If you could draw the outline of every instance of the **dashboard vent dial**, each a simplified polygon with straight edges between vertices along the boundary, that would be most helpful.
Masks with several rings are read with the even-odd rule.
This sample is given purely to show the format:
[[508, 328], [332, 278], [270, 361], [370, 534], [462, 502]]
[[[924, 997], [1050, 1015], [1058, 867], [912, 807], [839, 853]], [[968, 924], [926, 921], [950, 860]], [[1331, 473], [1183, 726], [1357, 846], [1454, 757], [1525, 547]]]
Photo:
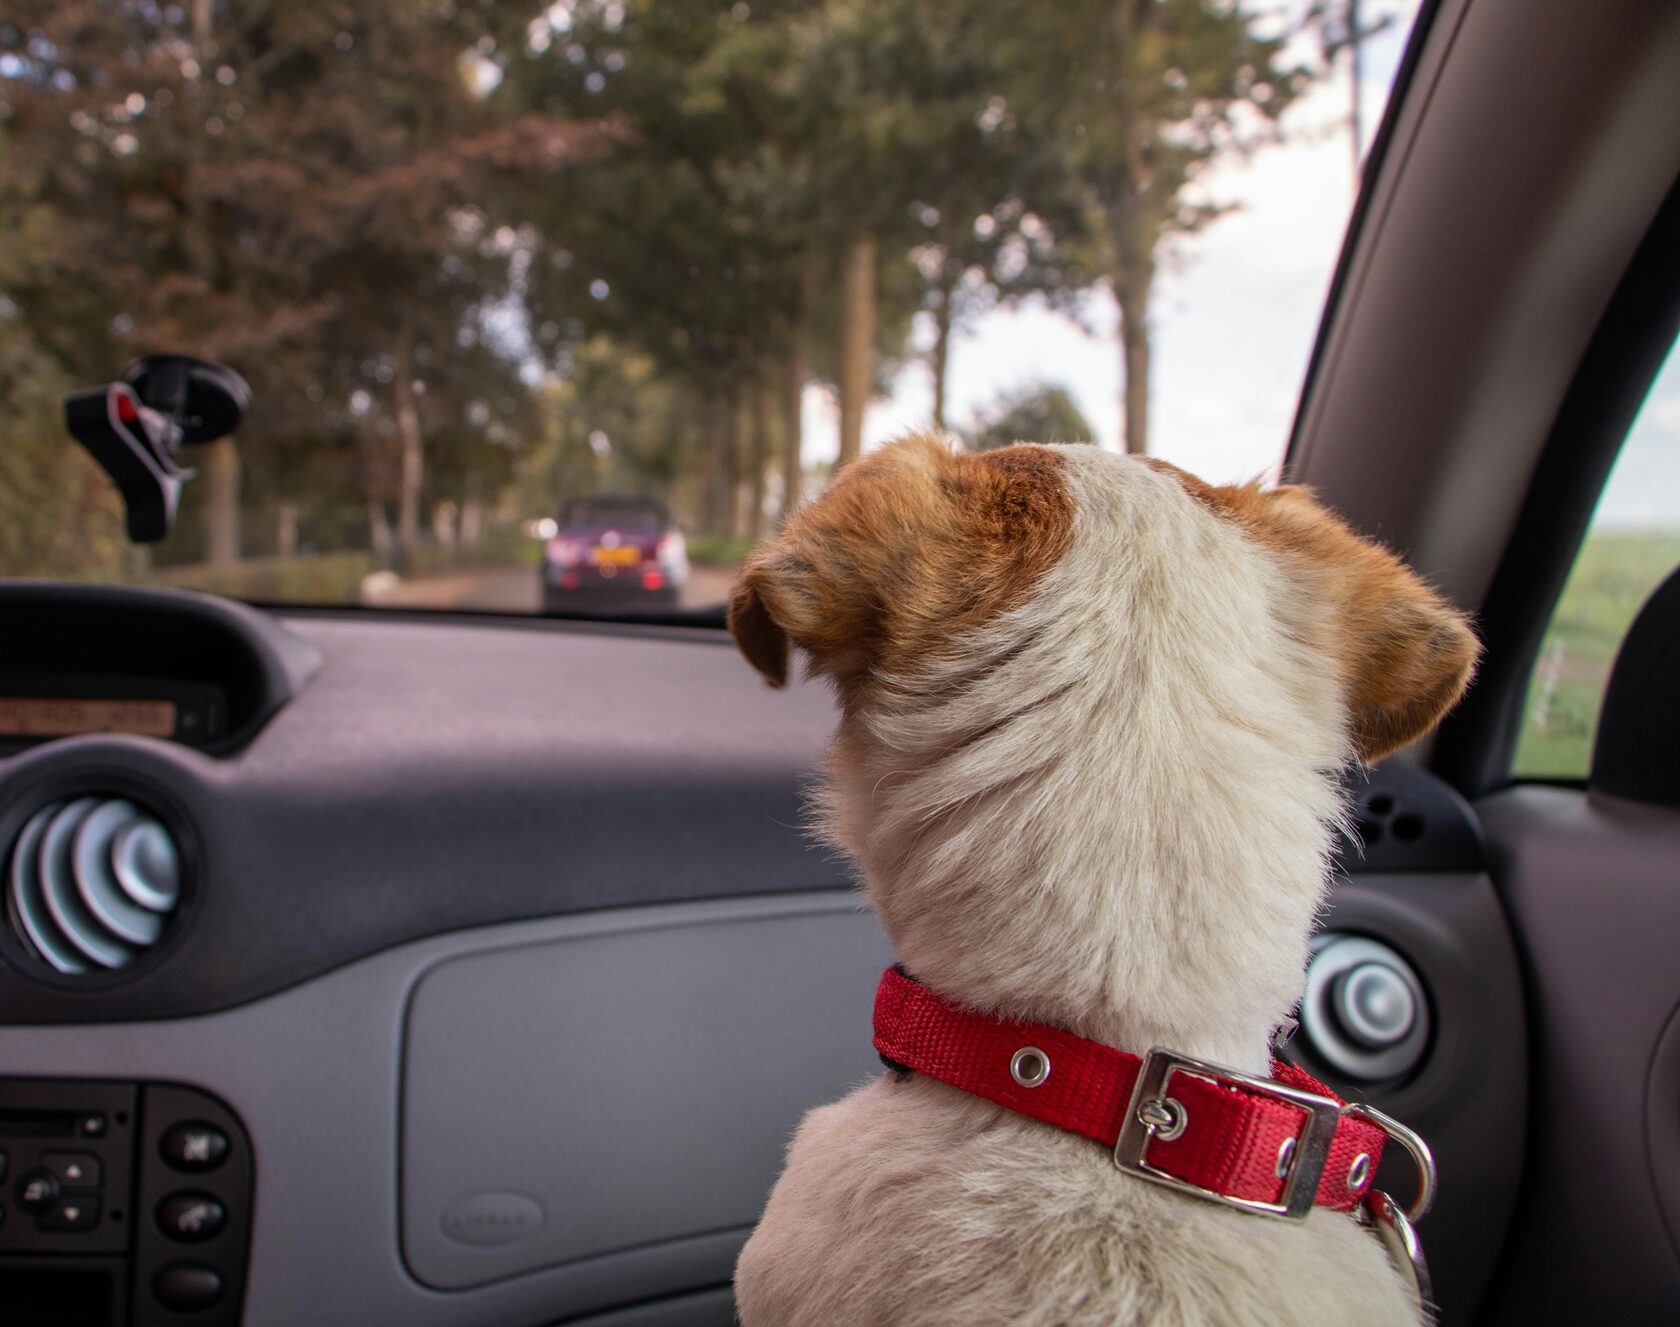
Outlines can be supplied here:
[[27, 821], [13, 844], [6, 873], [6, 908], [9, 924], [26, 949], [52, 968], [63, 974], [97, 973], [126, 967], [159, 941], [181, 898], [181, 855], [172, 834], [156, 816], [124, 798], [91, 795], [55, 802], [41, 808]]

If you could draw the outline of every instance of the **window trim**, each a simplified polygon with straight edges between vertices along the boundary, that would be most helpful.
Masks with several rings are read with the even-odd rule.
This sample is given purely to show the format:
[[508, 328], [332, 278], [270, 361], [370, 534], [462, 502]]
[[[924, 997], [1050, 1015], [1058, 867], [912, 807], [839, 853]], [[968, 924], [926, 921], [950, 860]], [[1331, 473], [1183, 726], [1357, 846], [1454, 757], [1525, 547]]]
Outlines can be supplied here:
[[[1511, 537], [1498, 564], [1478, 623], [1485, 650], [1478, 678], [1463, 704], [1442, 724], [1430, 766], [1469, 798], [1484, 795], [1515, 782], [1511, 768], [1532, 674], [1543, 640], [1615, 462], [1656, 378], [1680, 334], [1680, 181], [1675, 182], [1628, 266], [1582, 358], [1543, 447]], [[1585, 781], [1524, 778], [1521, 782], [1546, 782], [1581, 787]]]

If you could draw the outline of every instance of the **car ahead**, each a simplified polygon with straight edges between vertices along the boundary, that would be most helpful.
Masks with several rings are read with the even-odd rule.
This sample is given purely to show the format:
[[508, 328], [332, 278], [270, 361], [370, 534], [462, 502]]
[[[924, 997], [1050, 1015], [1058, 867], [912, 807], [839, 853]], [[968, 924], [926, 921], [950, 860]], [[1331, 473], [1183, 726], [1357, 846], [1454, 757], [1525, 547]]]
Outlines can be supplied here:
[[676, 608], [689, 575], [685, 539], [658, 501], [631, 495], [605, 495], [568, 501], [558, 521], [539, 531], [547, 535], [541, 567], [543, 612], [558, 613], [632, 607]]

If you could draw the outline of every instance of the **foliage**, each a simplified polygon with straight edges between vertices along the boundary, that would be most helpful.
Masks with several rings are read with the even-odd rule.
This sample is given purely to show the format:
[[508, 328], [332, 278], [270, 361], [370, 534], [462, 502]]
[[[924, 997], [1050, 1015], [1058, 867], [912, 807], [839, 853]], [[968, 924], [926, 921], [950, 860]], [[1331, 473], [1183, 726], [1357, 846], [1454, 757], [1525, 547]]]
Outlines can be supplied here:
[[[1129, 443], [1145, 439], [1149, 296], [1160, 249], [1224, 210], [1199, 184], [1212, 159], [1267, 142], [1304, 76], [1249, 12], [1227, 0], [1095, 0], [1010, 8], [981, 0], [451, 0], [308, 0], [304, 3], [17, 0], [0, 22], [0, 383], [25, 403], [0, 458], [14, 521], [0, 539], [0, 571], [42, 566], [89, 575], [133, 562], [115, 543], [116, 510], [87, 466], [58, 440], [57, 393], [108, 379], [131, 355], [173, 348], [229, 361], [250, 379], [258, 406], [239, 435], [246, 555], [364, 549], [419, 567], [424, 546], [550, 510], [567, 496], [608, 488], [661, 494], [691, 529], [737, 538], [791, 501], [803, 474], [799, 400], [807, 380], [841, 382], [849, 419], [906, 357], [916, 316], [930, 319], [938, 384], [955, 330], [995, 303], [1033, 295], [1064, 301], [1105, 283], [1122, 303]], [[203, 482], [188, 488], [179, 537], [154, 553], [159, 564], [199, 561], [233, 491]], [[1009, 431], [1090, 436], [1069, 402], [1046, 398]], [[841, 290], [840, 271], [860, 253], [876, 254], [870, 319]]]
[[9, 436], [0, 439], [0, 569], [14, 576], [100, 578], [118, 575], [128, 561], [121, 532], [120, 503], [97, 464], [64, 436], [58, 399], [62, 383], [48, 357], [33, 345], [27, 333], [0, 303], [0, 397], [10, 417]]
[[656, 498], [671, 491], [679, 482], [685, 417], [692, 411], [692, 401], [669, 377], [660, 375], [652, 358], [625, 349], [606, 336], [596, 336], [567, 350], [564, 376], [539, 389], [540, 440], [525, 458], [519, 488], [525, 515], [554, 515], [569, 499], [605, 492], [631, 492]]
[[1066, 390], [1056, 385], [1041, 384], [1005, 395], [984, 415], [980, 424], [966, 439], [975, 450], [984, 450], [1012, 445], [1017, 442], [1091, 442], [1094, 437], [1094, 431]]
[[229, 361], [248, 377], [259, 405], [239, 437], [248, 490], [272, 500], [401, 500], [402, 449], [419, 450], [421, 429], [475, 437], [475, 468], [498, 469], [481, 409], [512, 418], [525, 395], [511, 357], [487, 352], [474, 318], [511, 290], [514, 252], [497, 223], [498, 183], [515, 172], [529, 186], [546, 180], [584, 142], [579, 130], [529, 117], [498, 121], [462, 76], [461, 58], [484, 28], [478, 5], [418, 6], [399, 1], [254, 7], [48, 4], [33, 0], [0, 33], [0, 49], [14, 61], [0, 110], [9, 150], [0, 224], [30, 241], [7, 275], [8, 295], [36, 343], [72, 382], [102, 382], [135, 353], [168, 348]]
[[1084, 280], [1107, 282], [1120, 308], [1125, 444], [1133, 453], [1147, 451], [1150, 310], [1159, 255], [1175, 238], [1202, 229], [1229, 208], [1199, 186], [1209, 164], [1228, 152], [1248, 152], [1277, 137], [1277, 119], [1306, 83], [1308, 71], [1287, 61], [1284, 32], [1265, 35], [1242, 6], [1213, 0], [1063, 0], [1018, 11], [981, 7], [992, 19], [985, 38], [1008, 92], [1007, 109], [1027, 135], [1053, 146], [1061, 185], [1042, 200], [1038, 209]]
[[145, 580], [171, 588], [203, 591], [247, 600], [329, 605], [352, 605], [359, 602], [362, 580], [378, 569], [378, 562], [369, 550], [345, 550], [329, 553], [300, 556], [249, 558], [232, 565], [216, 566], [197, 563], [159, 568]]
[[688, 560], [696, 566], [736, 567], [743, 561], [751, 550], [752, 540], [708, 534], [700, 534], [686, 538]]

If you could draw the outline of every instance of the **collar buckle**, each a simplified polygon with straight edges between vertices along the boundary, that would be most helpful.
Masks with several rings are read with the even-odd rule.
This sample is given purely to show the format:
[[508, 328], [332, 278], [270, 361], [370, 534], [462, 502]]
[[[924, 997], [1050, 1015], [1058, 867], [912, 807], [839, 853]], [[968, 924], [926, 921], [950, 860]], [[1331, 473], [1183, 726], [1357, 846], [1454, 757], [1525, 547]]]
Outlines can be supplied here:
[[[1341, 1102], [1267, 1078], [1257, 1078], [1156, 1047], [1144, 1059], [1113, 1150], [1113, 1163], [1122, 1171], [1182, 1192], [1247, 1211], [1301, 1221], [1311, 1212], [1343, 1109]], [[1289, 1102], [1307, 1114], [1293, 1149], [1279, 1199], [1274, 1202], [1241, 1198], [1191, 1183], [1148, 1162], [1147, 1153], [1152, 1141], [1174, 1139], [1190, 1124], [1183, 1104], [1168, 1094], [1171, 1078], [1180, 1071], [1216, 1083], [1236, 1086]]]

